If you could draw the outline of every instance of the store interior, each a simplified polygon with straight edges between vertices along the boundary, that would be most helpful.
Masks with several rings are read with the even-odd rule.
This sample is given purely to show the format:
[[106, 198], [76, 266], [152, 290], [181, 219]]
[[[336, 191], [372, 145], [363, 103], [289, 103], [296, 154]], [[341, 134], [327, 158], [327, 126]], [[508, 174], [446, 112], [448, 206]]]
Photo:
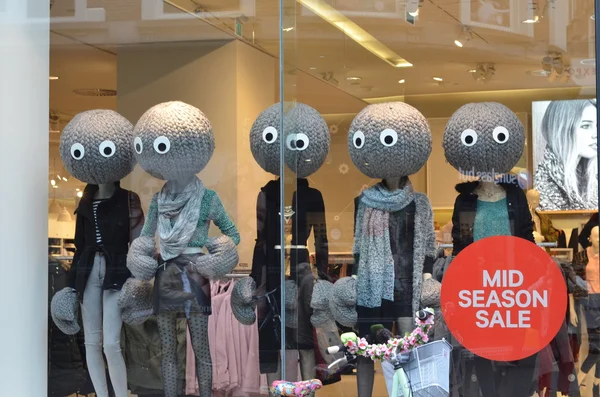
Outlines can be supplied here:
[[[434, 211], [434, 220], [440, 229], [451, 220], [455, 196], [454, 185], [464, 180], [445, 160], [441, 139], [448, 119], [463, 103], [492, 101], [502, 103], [516, 113], [527, 131], [526, 151], [514, 171], [528, 188], [532, 187], [534, 123], [531, 104], [537, 101], [595, 98], [595, 72], [593, 2], [588, 0], [558, 1], [549, 0], [499, 1], [490, 9], [480, 9], [486, 1], [472, 0], [342, 1], [286, 0], [280, 41], [279, 0], [191, 0], [65, 1], [51, 1], [50, 103], [49, 128], [50, 151], [49, 176], [49, 254], [70, 258], [75, 228], [75, 210], [85, 184], [70, 176], [61, 162], [58, 146], [61, 130], [77, 113], [92, 109], [114, 109], [134, 123], [150, 107], [163, 101], [180, 100], [200, 108], [212, 122], [216, 145], [215, 155], [200, 176], [206, 186], [217, 191], [241, 235], [237, 273], [250, 271], [256, 233], [256, 194], [273, 176], [265, 173], [255, 162], [250, 151], [249, 131], [258, 114], [281, 98], [308, 104], [322, 114], [330, 129], [331, 147], [324, 165], [307, 180], [324, 196], [330, 255], [344, 256], [352, 252], [354, 220], [354, 199], [366, 188], [378, 182], [363, 175], [353, 164], [348, 151], [347, 133], [354, 116], [368, 104], [400, 100], [417, 108], [428, 120], [433, 138], [433, 150], [426, 166], [410, 178], [416, 190], [428, 194]], [[121, 185], [138, 193], [145, 209], [162, 184], [138, 167]], [[554, 226], [565, 231], [566, 240], [590, 218], [592, 210], [549, 213]], [[325, 388], [319, 395], [354, 395], [355, 381], [349, 380]], [[286, 197], [290, 199], [295, 187], [295, 175], [286, 169]], [[375, 396], [386, 396], [384, 382], [376, 382]], [[285, 61], [281, 77], [279, 58], [282, 49]], [[440, 231], [439, 242], [451, 242]]]

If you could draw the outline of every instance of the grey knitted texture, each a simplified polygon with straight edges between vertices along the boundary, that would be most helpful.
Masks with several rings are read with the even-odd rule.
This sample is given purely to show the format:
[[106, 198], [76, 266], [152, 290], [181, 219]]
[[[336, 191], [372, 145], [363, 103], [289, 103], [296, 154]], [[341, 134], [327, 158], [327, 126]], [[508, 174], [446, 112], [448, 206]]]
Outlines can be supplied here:
[[76, 291], [72, 288], [66, 287], [56, 293], [52, 298], [50, 307], [51, 311], [51, 316], [55, 324], [61, 331], [67, 335], [72, 335], [77, 334], [80, 330], [78, 322], [78, 316], [79, 304]]
[[352, 161], [359, 170], [368, 177], [380, 179], [401, 177], [414, 174], [424, 166], [431, 152], [432, 146], [432, 138], [426, 118], [412, 106], [401, 102], [389, 102], [391, 103], [373, 104], [368, 106], [355, 117], [348, 132], [348, 145]]
[[412, 308], [414, 313], [420, 309], [420, 300], [422, 288], [424, 263], [427, 256], [435, 257], [436, 253], [435, 238], [435, 231], [433, 217], [433, 211], [428, 197], [422, 193], [415, 193], [415, 222], [413, 248], [413, 291]]
[[250, 131], [250, 148], [255, 160], [265, 171], [278, 176], [280, 175], [280, 143], [282, 138], [281, 127], [281, 117], [282, 111], [280, 103], [276, 103], [262, 112], [254, 122]]
[[428, 307], [436, 309], [440, 308], [441, 288], [441, 283], [433, 278], [429, 278], [424, 280], [422, 285], [421, 304], [422, 307]]
[[200, 256], [193, 265], [195, 270], [202, 275], [208, 278], [220, 278], [231, 272], [238, 265], [239, 261], [237, 248], [232, 239], [224, 235], [214, 238], [210, 238], [205, 246], [209, 253], [205, 255]]
[[305, 178], [316, 172], [324, 163], [329, 152], [330, 144], [330, 137], [328, 125], [318, 111], [307, 105], [301, 103], [297, 103], [286, 112], [284, 117], [285, 145], [285, 151], [284, 158], [287, 165], [291, 170], [295, 172], [298, 178]]
[[330, 309], [333, 316], [337, 322], [344, 326], [351, 327], [355, 325], [357, 321], [356, 303], [357, 295], [357, 280], [353, 277], [344, 277], [339, 279], [334, 283], [330, 303]]
[[311, 322], [314, 327], [317, 328], [321, 327], [328, 323], [333, 317], [330, 307], [330, 303], [333, 292], [333, 284], [326, 280], [317, 280], [314, 285], [311, 300], [311, 308], [313, 309], [313, 313], [311, 317]]
[[126, 324], [139, 325], [146, 321], [153, 313], [153, 286], [151, 282], [133, 278], [129, 278], [124, 284], [120, 292], [118, 300], [118, 304], [122, 311], [121, 315], [122, 319]]
[[[507, 107], [499, 103], [486, 102], [488, 103], [472, 103], [464, 105], [453, 114], [447, 124], [444, 132], [443, 143], [446, 160], [456, 169], [463, 172], [488, 173], [500, 174], [509, 172], [518, 162], [523, 152], [525, 140], [525, 131], [523, 125], [514, 113]], [[508, 139], [501, 144], [494, 136], [494, 130], [503, 126], [508, 132]], [[477, 136], [475, 141], [471, 138], [465, 138], [469, 136]], [[469, 139], [465, 145], [464, 139]]]
[[67, 171], [77, 179], [83, 182], [93, 184], [104, 184], [119, 181], [128, 175], [133, 169], [135, 165], [135, 160], [131, 144], [132, 140], [133, 126], [129, 121], [115, 111], [109, 110], [91, 110], [77, 114], [66, 126], [61, 133], [60, 142], [60, 153], [62, 161]]
[[254, 279], [250, 277], [246, 277], [236, 282], [232, 290], [230, 303], [234, 317], [242, 324], [247, 325], [252, 325], [256, 320], [256, 316], [255, 311], [256, 305], [254, 297], [256, 290], [256, 285]]
[[296, 284], [294, 280], [286, 280], [285, 283], [285, 323], [288, 328], [297, 328], [298, 324], [298, 315], [297, 311], [298, 299], [298, 289]]
[[135, 278], [147, 281], [153, 279], [158, 268], [158, 261], [154, 258], [155, 252], [155, 243], [154, 238], [141, 236], [134, 240], [130, 247], [127, 258], [127, 267]]
[[215, 143], [211, 124], [207, 117], [197, 108], [185, 103], [176, 101], [158, 104], [145, 112], [136, 124], [133, 134], [134, 138], [133, 145], [136, 158], [141, 167], [152, 176], [164, 180], [185, 180], [203, 170], [211, 158], [215, 148]]

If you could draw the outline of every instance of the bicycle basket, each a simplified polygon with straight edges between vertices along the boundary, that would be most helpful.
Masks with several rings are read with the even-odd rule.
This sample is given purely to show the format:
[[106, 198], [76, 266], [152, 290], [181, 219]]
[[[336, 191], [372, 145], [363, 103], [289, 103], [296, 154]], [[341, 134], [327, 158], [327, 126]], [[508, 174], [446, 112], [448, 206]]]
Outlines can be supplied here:
[[[410, 361], [403, 366], [408, 378], [412, 392], [413, 397], [445, 397], [449, 395], [450, 362], [452, 346], [446, 340], [441, 340], [428, 343], [413, 350], [410, 355]], [[403, 396], [401, 389], [397, 397]]]

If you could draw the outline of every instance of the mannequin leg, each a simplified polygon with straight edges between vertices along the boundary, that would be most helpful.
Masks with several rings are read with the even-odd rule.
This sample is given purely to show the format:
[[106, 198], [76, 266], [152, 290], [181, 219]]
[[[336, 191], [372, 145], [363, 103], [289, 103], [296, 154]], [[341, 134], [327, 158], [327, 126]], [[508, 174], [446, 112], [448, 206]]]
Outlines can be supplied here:
[[[396, 333], [399, 335], [403, 335], [407, 333], [411, 333], [414, 329], [416, 325], [412, 317], [401, 317], [396, 319]], [[388, 362], [382, 362], [382, 369], [388, 392], [388, 395], [391, 396], [393, 388], [393, 378], [395, 370], [392, 364]]]
[[192, 313], [188, 320], [190, 331], [192, 345], [196, 359], [196, 372], [198, 380], [199, 390], [200, 397], [210, 397], [212, 394], [212, 363], [210, 353], [208, 334], [208, 316], [200, 313]]
[[103, 263], [99, 255], [96, 255], [94, 262], [93, 268], [88, 278], [83, 297], [83, 301], [81, 305], [81, 310], [84, 332], [86, 359], [89, 374], [97, 396], [100, 397], [109, 397], [105, 368], [105, 365], [102, 352], [102, 330], [103, 322], [102, 315], [103, 311], [102, 306], [102, 301], [103, 293], [102, 284], [104, 273]]
[[375, 373], [373, 360], [365, 357], [358, 357], [356, 365], [357, 371], [357, 385], [358, 397], [372, 397], [372, 394], [374, 382], [374, 373]]
[[177, 341], [176, 328], [177, 322], [176, 313], [162, 313], [157, 316], [157, 320], [162, 353], [161, 368], [161, 372], [163, 379], [164, 397], [177, 397], [177, 380], [178, 376], [177, 357]]
[[104, 353], [106, 357], [111, 382], [115, 393], [115, 397], [128, 397], [127, 372], [125, 362], [121, 350], [120, 339], [122, 324], [121, 315], [121, 311], [118, 305], [119, 291], [104, 291], [103, 298], [103, 319]]

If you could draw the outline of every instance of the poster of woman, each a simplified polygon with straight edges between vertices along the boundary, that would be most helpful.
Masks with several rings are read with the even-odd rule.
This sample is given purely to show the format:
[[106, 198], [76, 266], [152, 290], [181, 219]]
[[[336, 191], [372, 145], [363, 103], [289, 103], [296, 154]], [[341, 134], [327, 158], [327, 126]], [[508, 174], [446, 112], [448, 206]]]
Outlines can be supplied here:
[[539, 210], [546, 211], [596, 210], [598, 206], [598, 182], [597, 119], [595, 99], [581, 99], [579, 100], [567, 100], [534, 102], [532, 111], [533, 135], [534, 188], [540, 192]]

